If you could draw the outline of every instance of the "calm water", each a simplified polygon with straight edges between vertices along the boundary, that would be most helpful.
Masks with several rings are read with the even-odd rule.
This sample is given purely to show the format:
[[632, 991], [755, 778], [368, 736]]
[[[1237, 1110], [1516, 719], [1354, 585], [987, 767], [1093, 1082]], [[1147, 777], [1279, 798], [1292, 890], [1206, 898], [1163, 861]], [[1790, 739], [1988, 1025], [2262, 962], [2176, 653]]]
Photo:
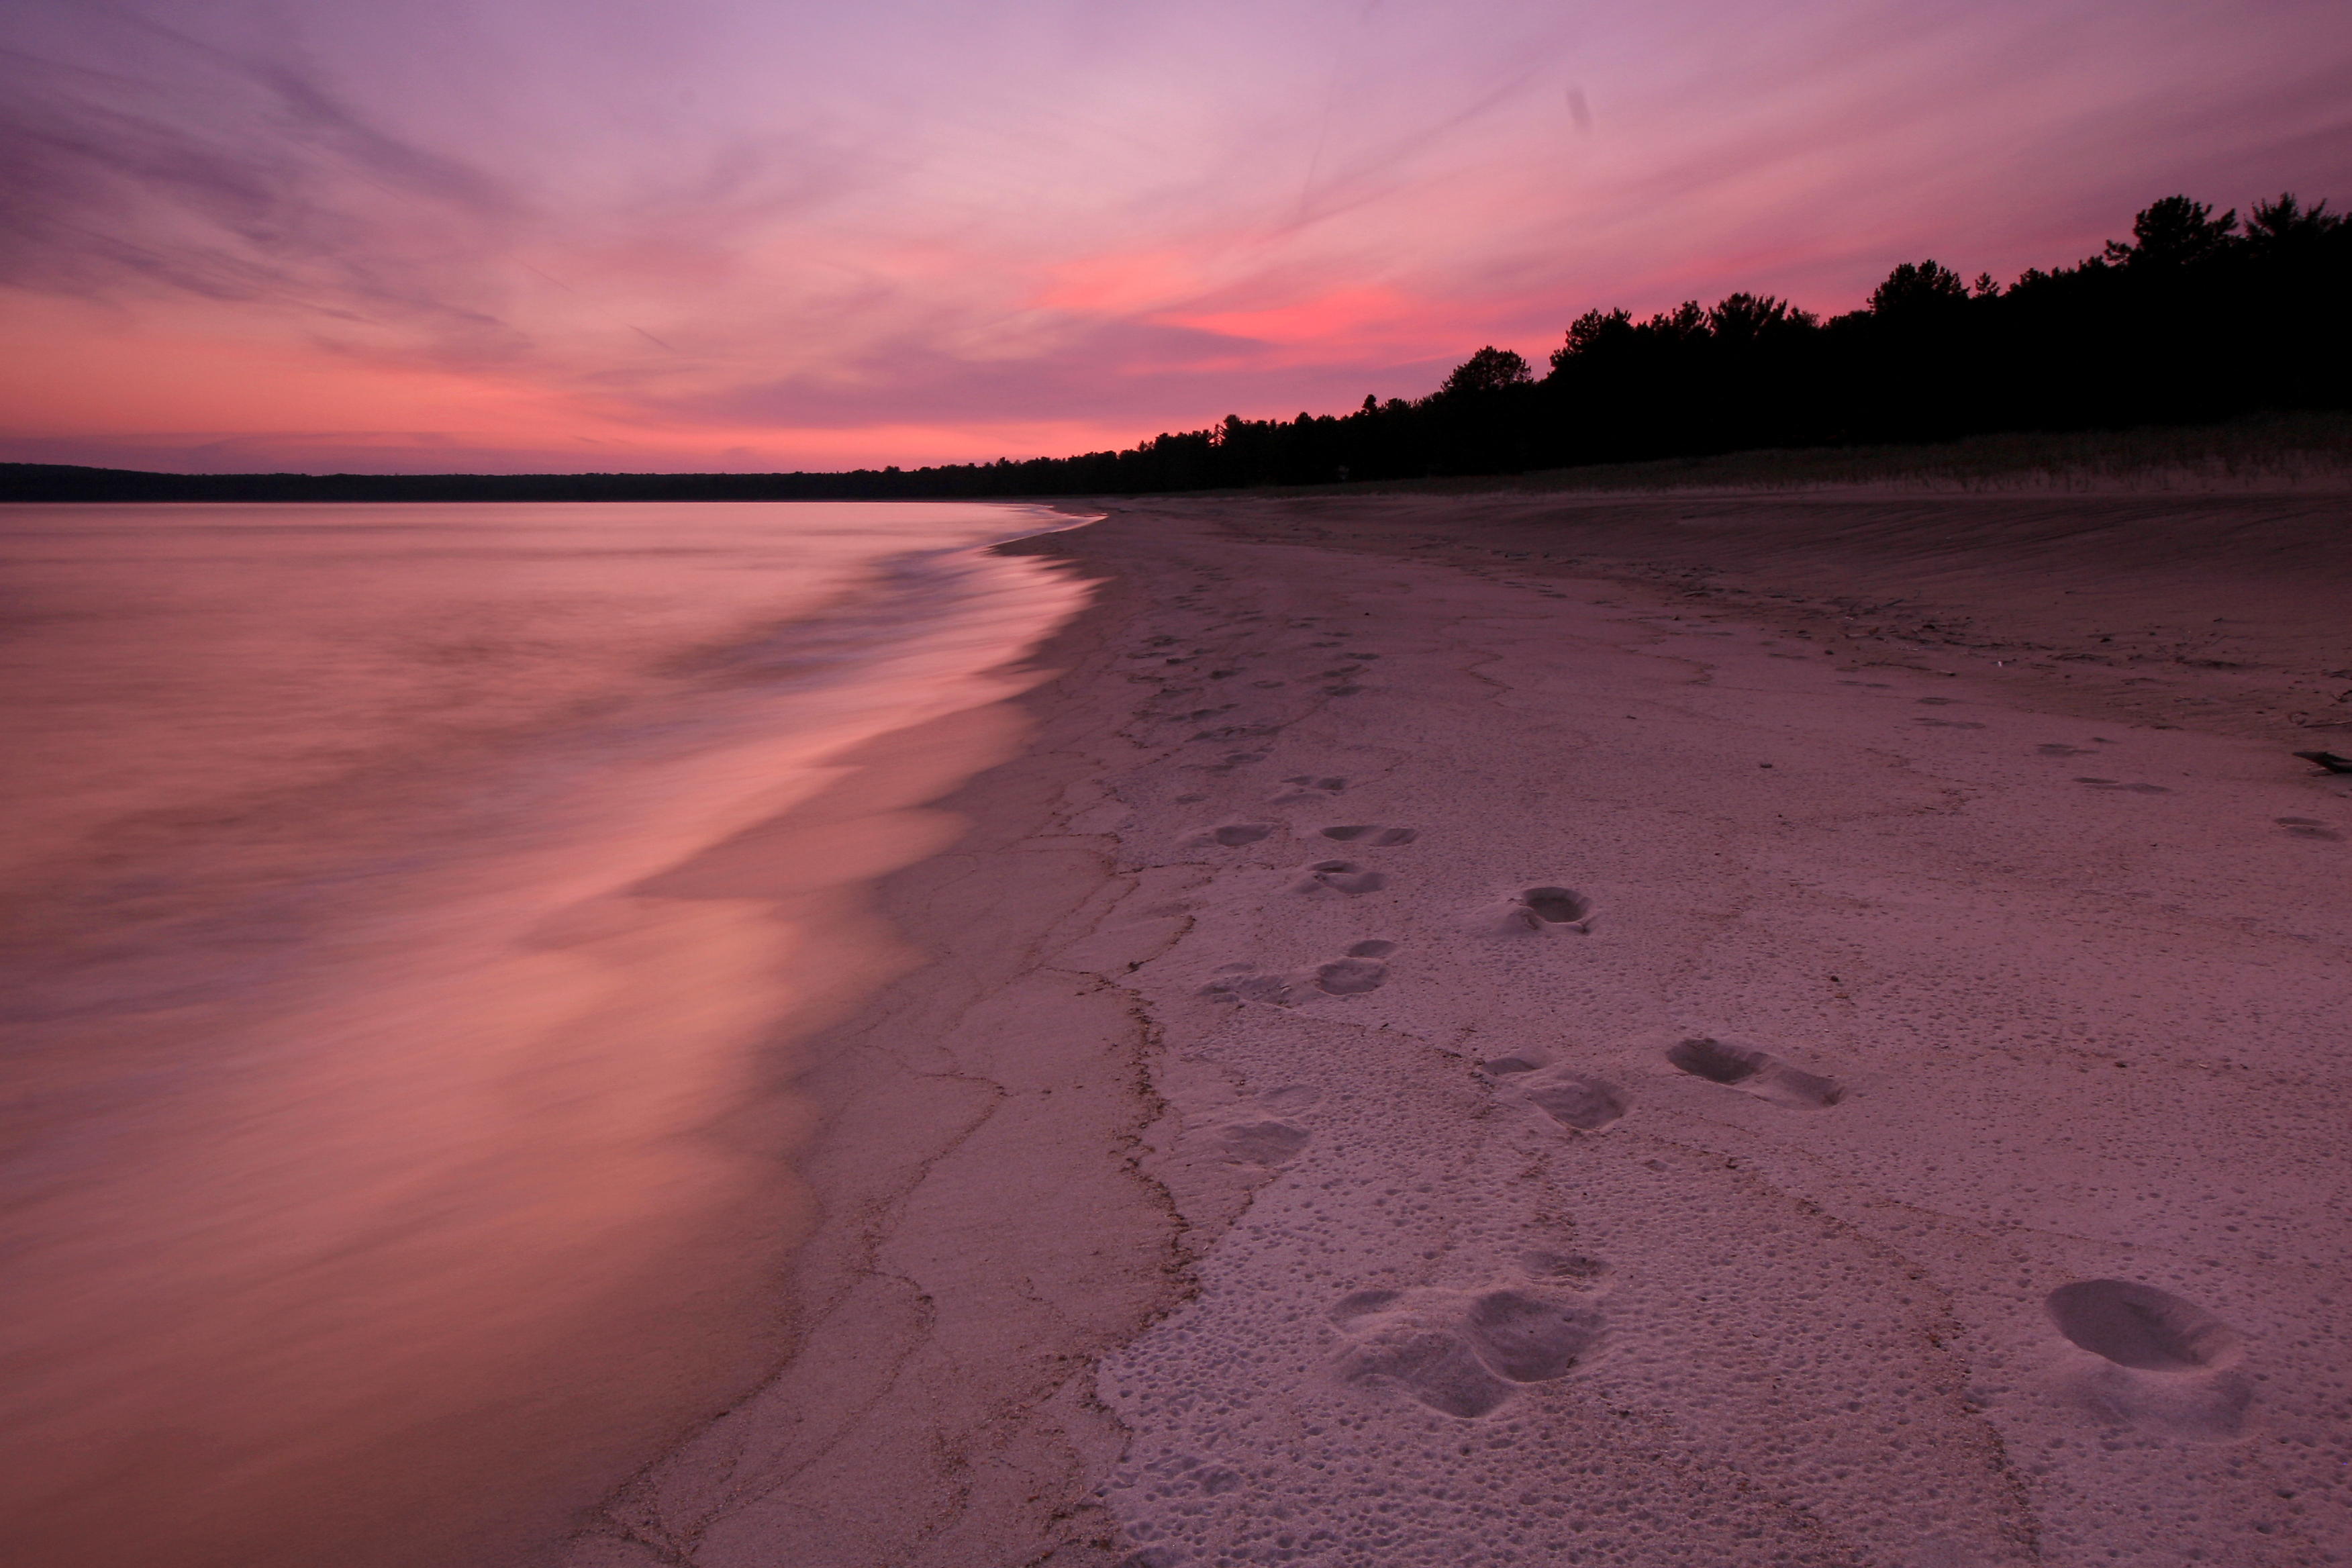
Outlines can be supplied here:
[[0, 812], [5, 877], [6, 1304], [0, 1307], [0, 1485], [20, 1562], [47, 1564], [467, 1564], [528, 1561], [569, 1514], [760, 1365], [769, 1276], [801, 1202], [788, 1173], [793, 1117], [776, 1053], [798, 1004], [863, 961], [763, 886], [697, 893], [673, 876], [840, 775], [824, 759], [865, 738], [1003, 696], [1002, 667], [1076, 610], [1083, 588], [1030, 560], [976, 548], [1068, 520], [1010, 506], [713, 505], [0, 508], [0, 666], [10, 712]]

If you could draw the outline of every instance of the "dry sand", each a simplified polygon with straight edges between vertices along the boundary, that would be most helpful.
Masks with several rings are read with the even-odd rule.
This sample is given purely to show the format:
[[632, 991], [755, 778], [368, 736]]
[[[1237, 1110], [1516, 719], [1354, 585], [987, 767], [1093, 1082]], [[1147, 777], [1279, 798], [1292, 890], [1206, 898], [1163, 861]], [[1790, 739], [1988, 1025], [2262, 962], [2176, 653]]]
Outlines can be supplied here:
[[1165, 1568], [1184, 1563], [1740, 1565], [2319, 1564], [2352, 1555], [2352, 1355], [2344, 1323], [2352, 784], [2287, 755], [2352, 738], [2344, 498], [1983, 499], [1444, 499], [1122, 504], [1105, 523], [1030, 544], [1102, 579], [1097, 604], [1039, 656], [1062, 674], [1028, 695], [1029, 749], [940, 803], [973, 825], [955, 848], [885, 879], [878, 907], [931, 962], [817, 1044], [804, 1084], [817, 1128], [802, 1166], [824, 1209], [786, 1283], [793, 1359], [779, 1376], [623, 1491], [570, 1551], [572, 1568]]

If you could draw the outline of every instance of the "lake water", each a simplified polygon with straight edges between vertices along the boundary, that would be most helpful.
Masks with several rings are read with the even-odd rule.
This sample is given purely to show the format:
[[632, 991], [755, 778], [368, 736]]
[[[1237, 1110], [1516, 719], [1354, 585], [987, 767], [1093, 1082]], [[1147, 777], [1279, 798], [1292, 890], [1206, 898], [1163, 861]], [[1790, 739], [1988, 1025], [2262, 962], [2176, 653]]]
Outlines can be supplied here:
[[827, 760], [871, 737], [998, 700], [1020, 684], [1004, 668], [1077, 609], [1085, 588], [1037, 561], [982, 547], [1071, 521], [1043, 510], [973, 504], [0, 507], [0, 671], [9, 711], [0, 813], [5, 881], [6, 1302], [0, 1309], [0, 1479], [18, 1563], [257, 1568], [531, 1562], [571, 1512], [739, 1387], [773, 1350], [767, 1285], [799, 1216], [787, 1054], [795, 1011], [883, 962], [763, 886], [703, 893], [663, 881], [843, 776]]

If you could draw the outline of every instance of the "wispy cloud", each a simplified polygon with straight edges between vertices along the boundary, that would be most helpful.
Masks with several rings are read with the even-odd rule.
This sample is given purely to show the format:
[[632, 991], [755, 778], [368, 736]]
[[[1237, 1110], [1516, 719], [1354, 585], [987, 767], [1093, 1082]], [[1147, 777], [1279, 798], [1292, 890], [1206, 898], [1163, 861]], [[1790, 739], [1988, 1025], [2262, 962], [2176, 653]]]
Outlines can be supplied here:
[[[2127, 219], [2130, 204], [2185, 184], [2229, 201], [2284, 186], [2352, 195], [2340, 83], [2352, 47], [2330, 8], [2296, 0], [2221, 8], [2197, 0], [2095, 0], [2056, 11], [2021, 0], [1719, 0], [1612, 12], [1522, 1], [1209, 0], [1180, 10], [1027, 0], [880, 0], [854, 9], [716, 0], [688, 7], [583, 7], [566, 0], [20, 0], [0, 69], [0, 325], [32, 374], [0, 406], [13, 452], [211, 429], [209, 451], [373, 449], [414, 418], [472, 453], [554, 454], [606, 440], [683, 453], [842, 454], [866, 431], [902, 461], [982, 455], [1077, 432], [1150, 431], [1422, 389], [1446, 363], [1491, 338], [1538, 353], [1577, 310], [1764, 287], [1841, 309], [1893, 259], [1927, 252], [1996, 270], [2073, 255]], [[171, 367], [184, 418], [152, 385], [110, 398], [107, 380], [142, 342]], [[230, 408], [248, 434], [222, 436], [211, 416]]]

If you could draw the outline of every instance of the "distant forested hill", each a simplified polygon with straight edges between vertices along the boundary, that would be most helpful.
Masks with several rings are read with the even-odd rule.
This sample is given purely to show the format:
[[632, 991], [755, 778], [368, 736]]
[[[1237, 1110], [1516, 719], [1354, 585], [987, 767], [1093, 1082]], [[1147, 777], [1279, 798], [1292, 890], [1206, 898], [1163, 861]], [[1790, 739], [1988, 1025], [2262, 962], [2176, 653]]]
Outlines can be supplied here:
[[1637, 320], [1623, 310], [1589, 311], [1572, 323], [1542, 377], [1518, 354], [1488, 346], [1471, 355], [1431, 395], [1288, 421], [1229, 418], [1210, 429], [1161, 434], [1124, 451], [920, 468], [794, 474], [452, 476], [172, 475], [38, 465], [0, 465], [0, 499], [289, 500], [866, 500], [1135, 493], [1525, 471], [1763, 448], [1932, 441], [1991, 432], [2074, 430], [2212, 422], [2258, 411], [2352, 408], [2352, 222], [2284, 195], [2239, 215], [2172, 195], [2138, 213], [2130, 237], [2072, 266], [2030, 270], [2006, 286], [1981, 273], [1971, 282], [1933, 259], [1896, 266], [1859, 310], [1822, 320], [1779, 299], [1743, 292]]
[[734, 474], [597, 473], [527, 475], [181, 474], [61, 465], [0, 463], [0, 501], [571, 501], [945, 499], [1013, 494], [1013, 489], [987, 482], [999, 465], [969, 465], [905, 473], [896, 468], [835, 473]]

